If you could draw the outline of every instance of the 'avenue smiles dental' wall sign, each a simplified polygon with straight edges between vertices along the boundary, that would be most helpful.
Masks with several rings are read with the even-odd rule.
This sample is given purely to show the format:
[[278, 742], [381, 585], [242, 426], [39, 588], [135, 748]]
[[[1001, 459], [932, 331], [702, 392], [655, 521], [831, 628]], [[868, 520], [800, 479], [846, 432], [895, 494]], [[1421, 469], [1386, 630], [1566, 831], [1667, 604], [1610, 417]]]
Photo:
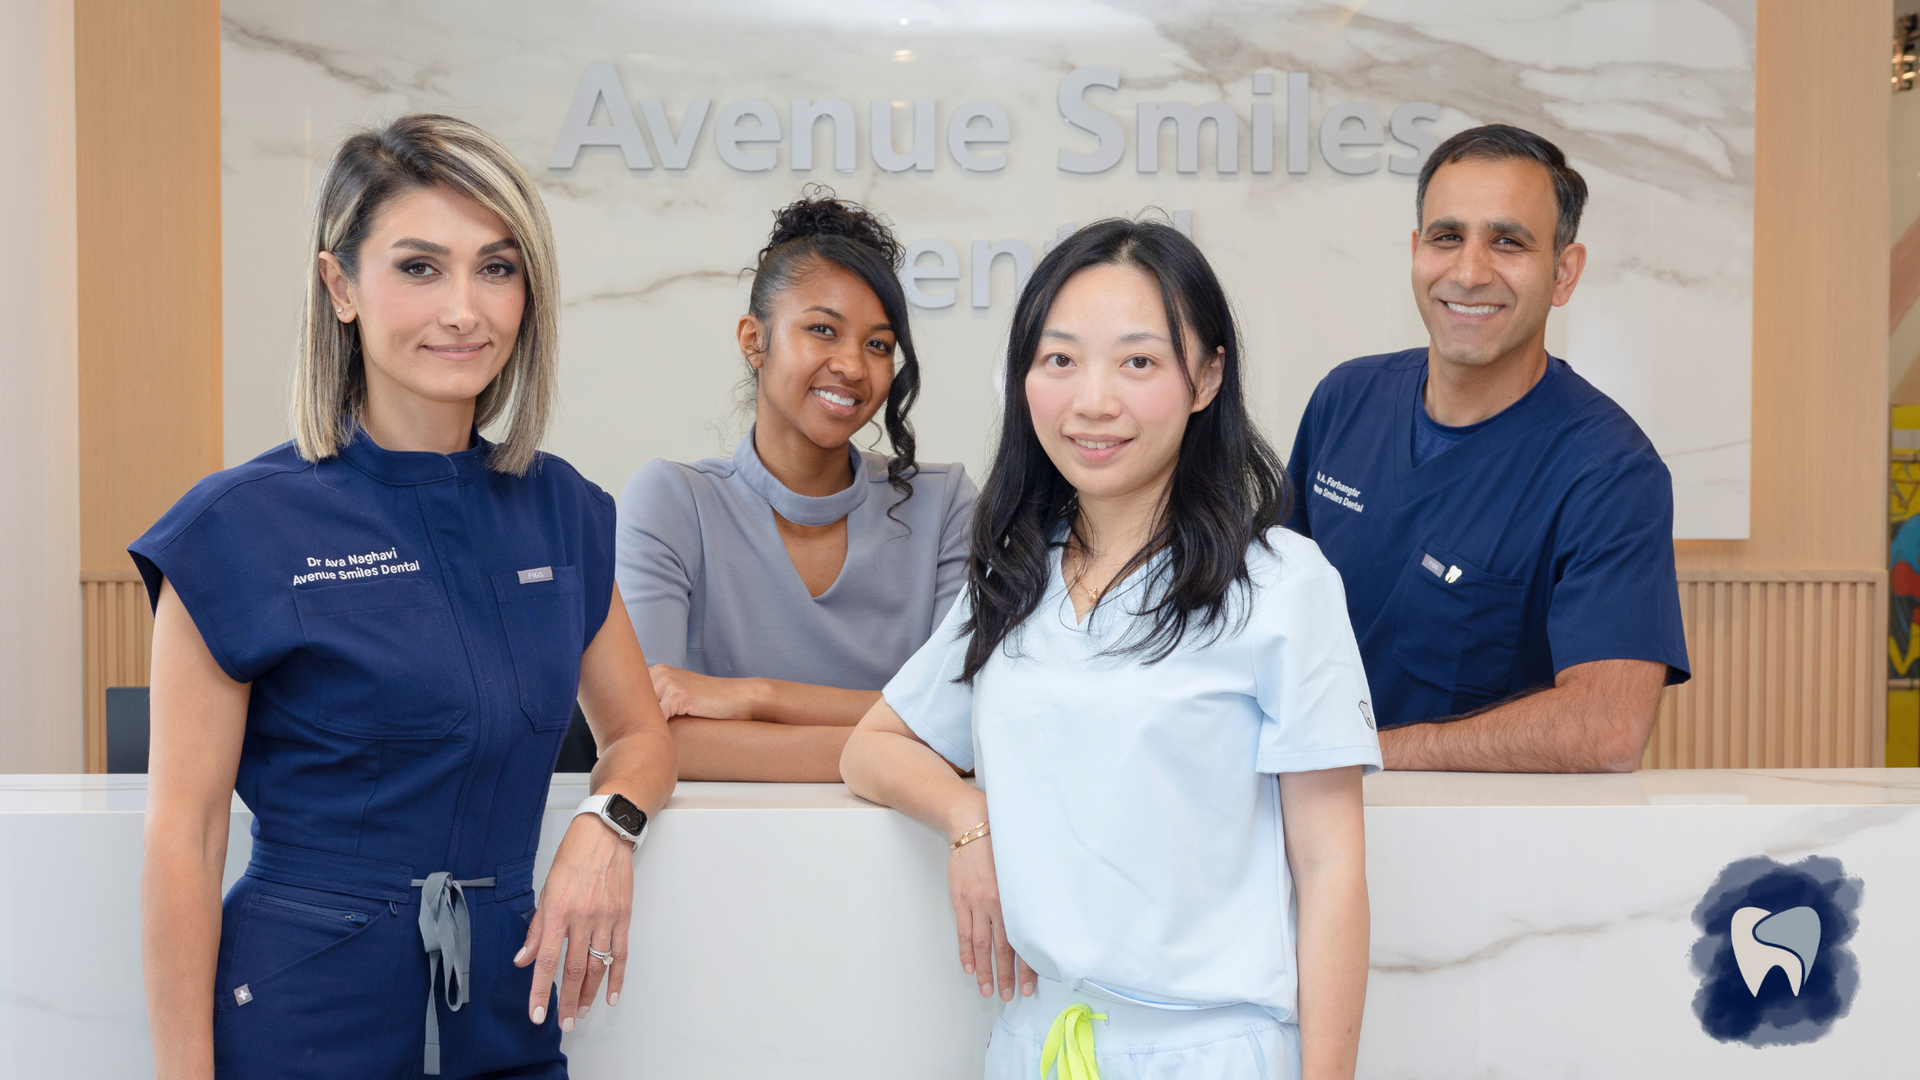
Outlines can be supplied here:
[[[814, 171], [814, 132], [821, 121], [829, 123], [834, 172], [851, 173], [856, 169], [859, 143], [855, 110], [845, 99], [790, 100], [785, 128], [779, 111], [767, 100], [741, 97], [721, 106], [711, 125], [712, 144], [722, 162], [740, 172], [765, 172], [779, 166], [782, 146], [793, 173]], [[1415, 176], [1439, 140], [1428, 127], [1441, 116], [1438, 104], [1402, 103], [1386, 115], [1366, 102], [1348, 101], [1324, 110], [1317, 128], [1318, 156], [1335, 172], [1355, 177], [1380, 171]], [[1160, 173], [1163, 128], [1174, 125], [1173, 169], [1182, 175], [1199, 172], [1203, 129], [1212, 125], [1213, 169], [1222, 176], [1241, 173], [1242, 119], [1229, 102], [1142, 101], [1136, 104], [1134, 123], [1135, 169], [1144, 175]], [[586, 66], [547, 165], [571, 171], [586, 147], [617, 147], [630, 171], [648, 171], [657, 167], [618, 72], [611, 63]], [[1315, 130], [1309, 111], [1311, 85], [1308, 73], [1286, 73], [1283, 92], [1272, 72], [1253, 73], [1248, 175], [1271, 176], [1279, 165], [1294, 176], [1308, 173]], [[1117, 67], [1084, 65], [1063, 77], [1056, 91], [1057, 112], [1077, 141], [1093, 140], [1092, 150], [1057, 149], [1057, 169], [1070, 174], [1100, 174], [1122, 163], [1128, 144], [1121, 122], [1089, 100], [1089, 92], [1122, 85]], [[911, 102], [912, 120], [896, 134], [896, 101], [868, 101], [868, 154], [873, 167], [886, 173], [931, 172], [940, 165], [938, 105], [925, 99]], [[990, 101], [974, 100], [948, 112], [944, 126], [946, 157], [961, 170], [983, 174], [1004, 171], [1013, 132], [1005, 110]], [[712, 98], [691, 99], [676, 130], [660, 98], [640, 99], [640, 111], [662, 170], [686, 171], [712, 111]], [[909, 302], [924, 308], [951, 307], [957, 293], [925, 290], [922, 284], [960, 280], [958, 252], [944, 239], [917, 239], [908, 244], [901, 276]], [[971, 305], [990, 307], [991, 263], [1002, 255], [1014, 260], [1016, 293], [1031, 273], [1036, 255], [1023, 239], [973, 240]], [[1178, 210], [1173, 223], [1191, 236], [1191, 213]], [[1276, 135], [1284, 135], [1284, 161], [1276, 161]], [[1063, 224], [1052, 244], [1077, 226]], [[1277, 122], [1276, 103], [1284, 107], [1284, 124]]]

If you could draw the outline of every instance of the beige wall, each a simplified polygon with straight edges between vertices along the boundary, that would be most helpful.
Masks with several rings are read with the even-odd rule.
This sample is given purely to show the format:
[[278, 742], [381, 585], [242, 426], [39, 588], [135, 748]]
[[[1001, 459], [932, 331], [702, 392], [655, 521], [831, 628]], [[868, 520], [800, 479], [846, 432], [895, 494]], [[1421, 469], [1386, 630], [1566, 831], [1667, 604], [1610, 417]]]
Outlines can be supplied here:
[[74, 169], [74, 53], [72, 0], [13, 0], [0, 6], [0, 163], [0, 324], [8, 329], [0, 353], [0, 553], [0, 772], [77, 771], [81, 761], [81, 738], [73, 720], [80, 712], [80, 629], [76, 586], [79, 558]]

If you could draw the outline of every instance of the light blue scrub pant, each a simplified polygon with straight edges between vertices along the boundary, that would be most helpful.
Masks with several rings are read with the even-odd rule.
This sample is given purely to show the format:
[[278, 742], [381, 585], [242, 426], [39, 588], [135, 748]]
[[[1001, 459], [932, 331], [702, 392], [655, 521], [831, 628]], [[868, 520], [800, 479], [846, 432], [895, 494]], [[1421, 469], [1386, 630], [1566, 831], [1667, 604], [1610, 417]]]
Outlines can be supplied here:
[[1070, 1005], [1081, 1002], [1108, 1019], [1091, 1021], [1095, 1056], [1101, 1080], [1298, 1080], [1302, 1072], [1299, 1027], [1275, 1020], [1266, 1010], [1250, 1003], [1196, 1010], [1171, 1010], [1114, 1001], [1102, 996], [1068, 991], [1062, 982], [1037, 976], [1036, 991], [1030, 999], [1016, 994], [994, 1026], [986, 1058], [986, 1080], [1041, 1080], [1042, 1047], [1056, 1016]]

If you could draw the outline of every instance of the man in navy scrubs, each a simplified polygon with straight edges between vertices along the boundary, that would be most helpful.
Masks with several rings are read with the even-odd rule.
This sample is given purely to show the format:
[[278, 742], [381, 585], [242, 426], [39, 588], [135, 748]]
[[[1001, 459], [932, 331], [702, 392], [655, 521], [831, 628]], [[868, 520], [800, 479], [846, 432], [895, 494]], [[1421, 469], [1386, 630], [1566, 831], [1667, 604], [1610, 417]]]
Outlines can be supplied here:
[[1367, 671], [1386, 767], [1400, 769], [1555, 772], [1632, 770], [1650, 734], [1661, 688], [1689, 678], [1672, 550], [1672, 481], [1651, 443], [1627, 414], [1544, 347], [1548, 313], [1571, 299], [1585, 263], [1585, 248], [1574, 241], [1587, 187], [1553, 144], [1519, 128], [1495, 125], [1464, 131], [1437, 146], [1419, 177], [1411, 284], [1430, 338], [1428, 346], [1343, 363], [1320, 383], [1303, 418], [1289, 463], [1298, 505], [1288, 525], [1314, 539], [1341, 573]]

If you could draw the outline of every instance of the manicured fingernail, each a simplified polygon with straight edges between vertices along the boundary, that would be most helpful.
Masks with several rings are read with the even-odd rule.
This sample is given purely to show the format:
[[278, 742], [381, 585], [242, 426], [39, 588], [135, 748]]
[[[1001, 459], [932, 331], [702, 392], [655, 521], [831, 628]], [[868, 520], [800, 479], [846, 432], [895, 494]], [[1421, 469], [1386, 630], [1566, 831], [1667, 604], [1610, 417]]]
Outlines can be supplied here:
[[546, 1018], [547, 1010], [545, 1006], [538, 1006], [533, 1010], [532, 1017], [532, 1021], [537, 1025], [543, 1025]]
[[963, 964], [963, 969], [965, 972], [970, 974], [974, 972], [974, 966], [969, 962]]
[[610, 1006], [617, 1005], [620, 995], [618, 992], [611, 992], [608, 997], [608, 1003]]
[[1003, 1001], [1010, 1001], [1013, 995], [1013, 991], [1012, 988], [1006, 988], [1001, 991], [1001, 997]]
[[563, 1032], [569, 1032], [573, 1029], [574, 1023], [574, 1018], [570, 1017], [563, 1017], [560, 1021], [559, 1026]]
[[983, 982], [980, 986], [980, 991], [983, 997], [991, 996], [992, 990], [990, 985]]
[[1032, 983], [1027, 983], [1023, 988], [1023, 996], [1032, 996], [1035, 991], [1035, 985]]
[[517, 965], [524, 962], [527, 954], [527, 949], [523, 946], [521, 950], [515, 954], [513, 962]]
[[590, 1005], [581, 1005], [578, 1009], [576, 1015], [577, 1018], [584, 1018], [587, 1014], [590, 1008]]

